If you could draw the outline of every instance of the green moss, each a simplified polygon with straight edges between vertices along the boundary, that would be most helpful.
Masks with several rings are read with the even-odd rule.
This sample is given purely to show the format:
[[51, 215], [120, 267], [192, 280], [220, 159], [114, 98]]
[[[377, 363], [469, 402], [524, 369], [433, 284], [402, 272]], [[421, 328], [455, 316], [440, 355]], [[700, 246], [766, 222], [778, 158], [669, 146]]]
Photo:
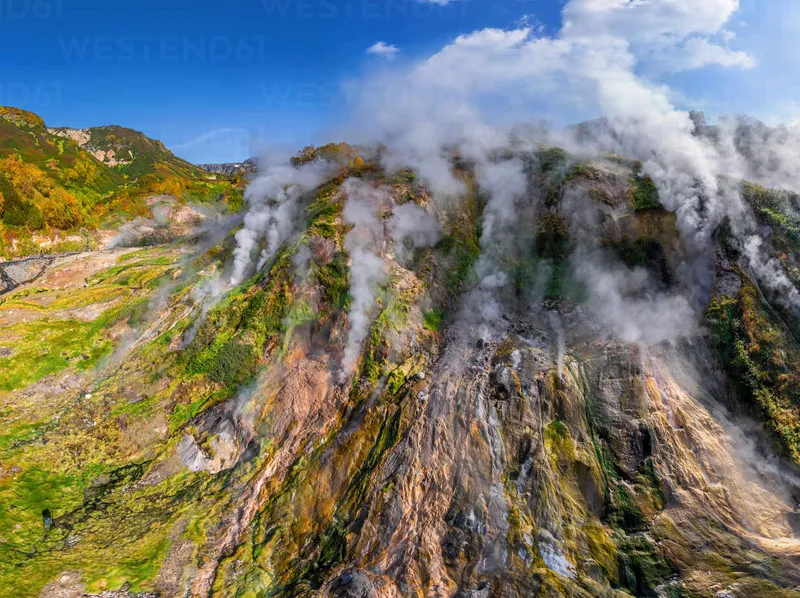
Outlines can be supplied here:
[[149, 589], [152, 587], [150, 583], [158, 574], [169, 551], [171, 544], [167, 538], [158, 539], [154, 538], [148, 540], [135, 551], [119, 559], [113, 566], [86, 576], [86, 582], [87, 590], [99, 592], [108, 587], [115, 588], [120, 588], [127, 585], [130, 591], [135, 592]]
[[656, 596], [655, 588], [662, 583], [672, 574], [672, 570], [646, 535], [620, 537], [618, 541], [620, 566], [620, 575], [621, 585], [637, 596]]
[[614, 526], [629, 532], [643, 531], [647, 528], [648, 523], [641, 509], [637, 503], [635, 495], [625, 486], [621, 484], [616, 484], [611, 490], [611, 497], [610, 512], [607, 519]]
[[657, 240], [650, 237], [637, 237], [632, 239], [626, 238], [611, 245], [623, 263], [632, 268], [643, 267], [650, 269], [666, 285], [672, 285], [673, 276], [668, 264], [665, 251], [662, 246]]
[[[564, 260], [550, 264], [550, 273], [548, 277], [544, 292], [544, 299], [550, 301], [556, 301], [568, 295], [569, 287], [568, 283], [569, 275], [569, 269], [568, 262]], [[547, 264], [547, 262], [539, 262], [542, 264]]]
[[653, 239], [644, 237], [640, 237], [633, 239], [625, 239], [616, 246], [619, 256], [625, 264], [631, 267], [641, 267], [646, 265], [648, 261], [660, 257], [663, 253], [660, 244]]
[[442, 268], [441, 280], [445, 296], [438, 301], [443, 306], [455, 303], [463, 286], [470, 283], [474, 265], [480, 255], [480, 208], [477, 196], [474, 190], [474, 183], [469, 182], [471, 193], [464, 199], [459, 211], [451, 216], [450, 221], [445, 224], [443, 236], [434, 249], [437, 264]]
[[26, 324], [19, 331], [24, 335], [16, 345], [12, 357], [0, 358], [0, 390], [12, 390], [24, 387], [47, 376], [58, 372], [72, 365], [80, 370], [89, 369], [112, 350], [112, 343], [107, 337], [104, 323], [87, 323], [75, 321], [61, 321], [46, 319], [41, 319]]
[[539, 256], [543, 258], [558, 261], [565, 259], [569, 252], [569, 237], [567, 232], [566, 225], [559, 214], [551, 212], [546, 212], [540, 215], [538, 223], [538, 229], [536, 239], [536, 251]]
[[316, 320], [316, 315], [307, 300], [303, 299], [299, 299], [294, 302], [289, 310], [284, 323], [285, 333], [283, 347], [284, 351], [288, 348], [288, 344], [295, 329]]
[[601, 568], [605, 576], [613, 586], [618, 584], [619, 575], [618, 549], [607, 529], [596, 523], [590, 523], [585, 525], [581, 528], [589, 551], [589, 555]]
[[433, 332], [438, 332], [441, 328], [444, 318], [444, 312], [441, 310], [431, 310], [423, 312], [423, 323], [425, 328]]
[[546, 426], [544, 430], [544, 437], [546, 450], [554, 469], [562, 472], [567, 470], [575, 460], [576, 455], [575, 451], [575, 447], [568, 428], [565, 423], [558, 421], [553, 421]]
[[[37, 595], [43, 586], [64, 571], [77, 571], [91, 593], [128, 587], [132, 592], [153, 591], [153, 581], [161, 568], [170, 548], [169, 531], [181, 516], [193, 519], [203, 517], [204, 510], [198, 498], [214, 496], [223, 486], [198, 474], [181, 473], [158, 484], [132, 488], [130, 483], [141, 476], [143, 467], [129, 466], [121, 475], [102, 475], [100, 485], [88, 482], [101, 467], [89, 466], [88, 475], [81, 479], [41, 471], [33, 481], [39, 495], [30, 504], [30, 509], [39, 511], [13, 524], [15, 528], [0, 545], [0, 588], [13, 588], [17, 595]], [[45, 533], [40, 507], [50, 509], [54, 520], [52, 528]], [[6, 495], [0, 494], [4, 510], [9, 503]], [[26, 546], [24, 534], [29, 534], [33, 544]], [[18, 497], [22, 487], [16, 483], [13, 489]]]
[[34, 467], [24, 471], [14, 479], [6, 478], [0, 484], [0, 500], [5, 512], [0, 521], [0, 536], [13, 539], [16, 546], [31, 551], [44, 534], [43, 511], [48, 510], [57, 518], [81, 505], [83, 497], [80, 481], [75, 476]]
[[347, 310], [349, 306], [350, 296], [349, 292], [350, 278], [348, 261], [349, 259], [346, 253], [340, 252], [335, 255], [333, 260], [323, 266], [314, 269], [313, 275], [322, 288], [325, 302], [333, 309], [342, 310]]

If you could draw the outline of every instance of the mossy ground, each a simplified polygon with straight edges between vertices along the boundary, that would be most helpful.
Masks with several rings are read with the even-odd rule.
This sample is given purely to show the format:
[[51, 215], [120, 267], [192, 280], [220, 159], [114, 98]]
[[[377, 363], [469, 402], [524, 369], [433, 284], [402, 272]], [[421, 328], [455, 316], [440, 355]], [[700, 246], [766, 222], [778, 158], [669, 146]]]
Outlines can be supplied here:
[[[126, 358], [129, 364], [107, 370], [108, 358], [117, 351], [124, 331], [146, 326], [153, 321], [147, 307], [161, 289], [173, 288], [175, 277], [186, 266], [181, 248], [165, 247], [129, 253], [74, 287], [23, 287], [1, 299], [0, 312], [5, 317], [0, 336], [15, 335], [13, 352], [0, 371], [4, 397], [26, 397], [6, 404], [1, 415], [7, 423], [0, 440], [0, 573], [0, 595], [33, 596], [59, 572], [79, 570], [87, 590], [97, 592], [129, 584], [133, 591], [150, 590], [171, 546], [170, 531], [180, 519], [203, 521], [202, 501], [217, 500], [224, 480], [187, 472], [147, 485], [141, 481], [168, 454], [167, 417], [170, 394], [157, 380], [176, 373], [176, 360], [163, 353], [167, 347], [159, 336]], [[18, 391], [49, 376], [65, 385], [62, 390], [43, 387], [21, 396]], [[52, 517], [52, 526], [45, 525], [44, 513]], [[23, 310], [26, 322], [13, 319]], [[163, 426], [163, 432], [153, 431], [153, 425]], [[131, 396], [131, 391], [150, 394]]]

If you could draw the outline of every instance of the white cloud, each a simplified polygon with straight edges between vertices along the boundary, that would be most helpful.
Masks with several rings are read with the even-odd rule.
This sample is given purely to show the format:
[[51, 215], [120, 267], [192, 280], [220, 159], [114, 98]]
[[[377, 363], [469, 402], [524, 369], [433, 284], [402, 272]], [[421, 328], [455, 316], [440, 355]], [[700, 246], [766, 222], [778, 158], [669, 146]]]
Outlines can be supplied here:
[[201, 145], [207, 144], [210, 142], [215, 141], [222, 137], [228, 138], [232, 138], [236, 141], [240, 142], [248, 137], [248, 130], [241, 128], [219, 128], [204, 133], [192, 139], [181, 143], [171, 145], [173, 151], [189, 149]]
[[389, 45], [382, 41], [379, 41], [369, 48], [367, 49], [367, 53], [370, 54], [387, 58], [393, 58], [400, 51], [397, 47], [393, 45]]
[[633, 44], [668, 44], [693, 34], [713, 34], [718, 32], [739, 8], [739, 0], [649, 0], [570, 0], [565, 7], [563, 14], [564, 18], [563, 36], [575, 38], [587, 37], [594, 38], [604, 34], [616, 36], [627, 40]]
[[714, 43], [705, 38], [692, 37], [683, 46], [663, 55], [659, 61], [666, 71], [673, 72], [679, 72], [698, 69], [709, 66], [716, 65], [727, 68], [735, 68], [750, 69], [756, 66], [756, 59], [746, 52], [734, 51]]

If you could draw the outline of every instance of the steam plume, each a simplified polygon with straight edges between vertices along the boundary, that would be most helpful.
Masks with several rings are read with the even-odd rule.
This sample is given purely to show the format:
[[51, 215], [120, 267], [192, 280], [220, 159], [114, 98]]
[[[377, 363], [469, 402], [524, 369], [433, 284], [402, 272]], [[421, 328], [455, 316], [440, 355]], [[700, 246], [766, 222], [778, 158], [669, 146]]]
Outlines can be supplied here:
[[370, 322], [370, 311], [374, 305], [379, 286], [387, 277], [387, 266], [379, 254], [381, 226], [376, 214], [377, 207], [388, 200], [388, 195], [385, 189], [375, 187], [358, 179], [348, 179], [344, 184], [344, 189], [347, 195], [343, 216], [346, 223], [354, 225], [345, 238], [345, 248], [351, 257], [350, 286], [351, 302], [349, 316], [350, 327], [342, 365], [345, 374], [349, 373], [359, 356], [363, 342], [367, 335]]
[[305, 192], [321, 183], [331, 171], [330, 165], [324, 163], [314, 162], [298, 167], [282, 164], [270, 167], [250, 184], [245, 194], [249, 207], [244, 219], [244, 226], [236, 235], [237, 246], [235, 250], [231, 284], [235, 285], [241, 282], [256, 261], [256, 270], [260, 269], [275, 253], [297, 228], [299, 200]]

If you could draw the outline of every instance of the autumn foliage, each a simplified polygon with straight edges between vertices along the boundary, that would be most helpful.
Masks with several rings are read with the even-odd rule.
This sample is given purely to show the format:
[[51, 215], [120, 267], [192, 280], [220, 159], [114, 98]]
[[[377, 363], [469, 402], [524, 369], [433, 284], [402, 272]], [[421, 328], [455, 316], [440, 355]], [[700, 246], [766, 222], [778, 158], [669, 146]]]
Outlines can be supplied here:
[[[41, 169], [35, 165], [23, 161], [16, 155], [12, 155], [0, 160], [0, 170], [5, 178], [13, 187], [23, 204], [32, 204], [42, 216], [44, 226], [60, 229], [67, 229], [80, 226], [83, 221], [80, 204], [73, 194], [60, 187]], [[39, 223], [32, 222], [27, 225]]]

